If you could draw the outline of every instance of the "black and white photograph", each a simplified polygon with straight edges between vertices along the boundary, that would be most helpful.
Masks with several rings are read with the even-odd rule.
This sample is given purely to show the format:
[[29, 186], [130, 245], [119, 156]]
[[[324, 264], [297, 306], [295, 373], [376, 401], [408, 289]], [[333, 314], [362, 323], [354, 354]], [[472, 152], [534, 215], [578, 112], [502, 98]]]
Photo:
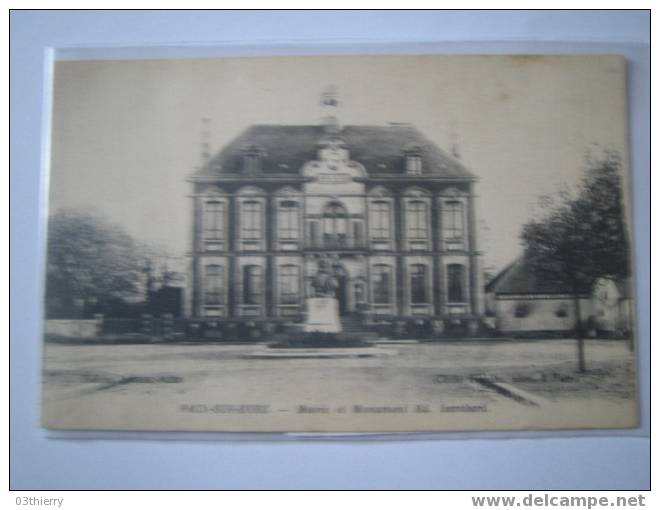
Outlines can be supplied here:
[[264, 57], [131, 60], [58, 60], [54, 65], [46, 225], [41, 423], [48, 429], [77, 430], [261, 432], [412, 432], [634, 428], [638, 426], [634, 285], [630, 211], [625, 59], [619, 55], [402, 55]]

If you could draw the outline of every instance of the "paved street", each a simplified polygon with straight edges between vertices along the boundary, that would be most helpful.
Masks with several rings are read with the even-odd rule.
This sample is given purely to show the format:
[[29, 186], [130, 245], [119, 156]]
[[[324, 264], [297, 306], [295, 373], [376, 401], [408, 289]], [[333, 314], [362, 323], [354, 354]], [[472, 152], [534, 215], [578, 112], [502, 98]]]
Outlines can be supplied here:
[[88, 428], [266, 430], [391, 430], [403, 427], [437, 430], [500, 428], [588, 427], [596, 419], [615, 426], [630, 425], [635, 416], [633, 356], [624, 342], [590, 340], [586, 349], [588, 373], [580, 376], [574, 372], [576, 347], [574, 340], [476, 342], [381, 344], [377, 349], [387, 354], [374, 357], [326, 359], [264, 359], [249, 357], [268, 348], [263, 345], [141, 345], [81, 346], [46, 344], [44, 351], [45, 369], [43, 392], [46, 423], [54, 428], [67, 428], [74, 424]]

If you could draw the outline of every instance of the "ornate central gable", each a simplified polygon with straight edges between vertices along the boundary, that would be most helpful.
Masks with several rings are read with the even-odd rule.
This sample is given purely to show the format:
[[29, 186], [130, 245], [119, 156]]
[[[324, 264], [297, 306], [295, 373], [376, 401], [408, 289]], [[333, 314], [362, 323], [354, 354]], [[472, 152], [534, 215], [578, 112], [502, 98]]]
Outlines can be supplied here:
[[316, 184], [321, 185], [347, 185], [352, 184], [355, 178], [363, 178], [367, 176], [367, 172], [361, 164], [355, 161], [350, 160], [349, 146], [341, 136], [327, 136], [320, 139], [317, 143], [318, 150], [317, 155], [318, 159], [306, 163], [303, 167], [301, 172], [304, 177], [313, 179]]

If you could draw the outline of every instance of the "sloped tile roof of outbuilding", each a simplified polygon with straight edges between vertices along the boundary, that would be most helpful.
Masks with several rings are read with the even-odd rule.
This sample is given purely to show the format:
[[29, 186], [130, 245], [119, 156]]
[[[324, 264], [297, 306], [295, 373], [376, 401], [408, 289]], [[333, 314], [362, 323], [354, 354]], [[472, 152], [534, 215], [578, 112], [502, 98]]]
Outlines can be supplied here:
[[564, 283], [560, 281], [553, 280], [542, 274], [538, 274], [534, 272], [523, 256], [521, 256], [490, 280], [486, 286], [486, 292], [493, 292], [497, 294], [571, 294], [572, 290]]
[[[550, 279], [547, 275], [535, 273], [529, 263], [521, 256], [502, 270], [485, 285], [486, 292], [492, 292], [502, 295], [507, 294], [514, 295], [572, 294], [572, 289], [564, 282]], [[629, 277], [622, 280], [614, 280], [621, 299], [629, 299], [631, 295], [631, 281]], [[582, 295], [591, 294], [591, 289], [583, 287], [580, 291]]]

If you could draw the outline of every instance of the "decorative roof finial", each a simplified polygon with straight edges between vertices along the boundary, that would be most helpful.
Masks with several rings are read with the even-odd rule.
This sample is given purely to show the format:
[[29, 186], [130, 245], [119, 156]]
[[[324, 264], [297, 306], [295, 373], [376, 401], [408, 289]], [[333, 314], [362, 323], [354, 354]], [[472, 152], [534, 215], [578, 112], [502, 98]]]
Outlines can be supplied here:
[[210, 129], [211, 119], [207, 117], [202, 117], [201, 122], [202, 122], [201, 139], [201, 158], [203, 164], [209, 161], [211, 156], [210, 141]]
[[336, 85], [330, 85], [322, 92], [321, 99], [321, 105], [328, 107], [338, 107], [339, 103], [337, 89]]
[[337, 87], [334, 85], [330, 85], [322, 92], [320, 102], [322, 107], [323, 117], [323, 122], [328, 132], [338, 132], [340, 129], [337, 117], [337, 111], [340, 105], [340, 102], [338, 98]]

